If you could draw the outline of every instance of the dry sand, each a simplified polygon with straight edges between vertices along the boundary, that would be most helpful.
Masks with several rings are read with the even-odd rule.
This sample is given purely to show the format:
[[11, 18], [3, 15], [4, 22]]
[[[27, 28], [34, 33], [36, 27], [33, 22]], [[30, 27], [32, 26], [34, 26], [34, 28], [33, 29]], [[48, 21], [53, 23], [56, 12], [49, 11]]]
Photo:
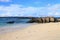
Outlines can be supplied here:
[[[33, 25], [24, 29], [13, 32], [8, 33], [0, 35], [0, 40], [60, 40], [60, 23], [48, 23], [44, 24], [39, 24]], [[18, 24], [18, 26], [19, 26], [19, 25]]]

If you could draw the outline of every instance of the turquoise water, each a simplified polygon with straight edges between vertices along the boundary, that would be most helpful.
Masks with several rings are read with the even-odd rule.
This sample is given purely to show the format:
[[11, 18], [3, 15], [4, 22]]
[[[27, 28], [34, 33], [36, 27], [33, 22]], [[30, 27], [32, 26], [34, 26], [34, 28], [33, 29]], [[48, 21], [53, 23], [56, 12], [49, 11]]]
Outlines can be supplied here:
[[22, 27], [26, 27], [27, 26], [35, 24], [33, 23], [16, 23], [12, 24], [0, 23], [0, 28], [3, 27], [5, 27], [12, 26], [12, 27], [16, 25], [18, 26], [19, 25]]
[[[5, 27], [3, 26], [9, 25], [20, 24], [24, 24], [25, 26], [26, 22], [27, 22], [31, 19], [26, 19], [14, 18], [10, 17], [12, 18], [6, 17], [8, 18], [3, 17], [1, 18], [0, 19], [0, 27]], [[15, 23], [11, 24], [6, 23], [11, 21], [15, 21], [13, 22]]]
[[31, 19], [25, 19], [15, 18], [11, 18], [7, 17], [9, 18], [0, 18], [0, 23], [5, 23], [10, 21], [14, 21], [16, 23], [25, 23]]
[[[23, 28], [30, 27], [28, 26], [32, 25], [34, 24], [26, 23], [31, 19], [26, 19], [14, 18], [0, 18], [0, 34], [13, 31], [22, 29]], [[11, 22], [9, 21], [14, 21], [14, 23], [10, 24], [6, 22]]]
[[0, 34], [3, 34], [9, 32], [13, 32], [14, 31], [23, 29], [31, 26], [32, 25], [36, 25], [32, 23], [15, 23], [13, 24], [0, 24]]
[[6, 26], [8, 24], [4, 23], [0, 23], [0, 27]]
[[[15, 17], [13, 17], [0, 17], [0, 24], [4, 23], [2, 24], [4, 24], [11, 21], [14, 21], [14, 23], [25, 23], [31, 20], [32, 19], [24, 18], [26, 19], [17, 17], [13, 18]], [[60, 18], [60, 17], [56, 17], [56, 18]]]
[[[12, 25], [17, 24], [24, 25], [28, 25], [28, 23], [26, 23], [32, 19], [22, 19], [17, 17], [13, 18], [15, 17], [0, 17], [0, 27], [3, 27], [7, 25]], [[6, 23], [11, 21], [15, 21], [13, 22], [15, 23], [11, 24]], [[56, 18], [60, 18], [60, 17], [56, 17]]]

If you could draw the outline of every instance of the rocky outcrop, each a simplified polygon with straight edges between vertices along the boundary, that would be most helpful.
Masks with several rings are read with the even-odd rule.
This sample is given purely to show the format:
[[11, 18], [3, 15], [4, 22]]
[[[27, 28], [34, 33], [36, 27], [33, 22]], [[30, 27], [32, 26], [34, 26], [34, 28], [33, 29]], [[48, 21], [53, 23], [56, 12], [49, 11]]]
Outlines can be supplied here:
[[34, 20], [34, 18], [29, 21], [28, 23], [44, 23], [55, 22], [55, 18], [53, 17], [43, 17], [39, 18], [35, 18]]
[[29, 21], [26, 23], [42, 23], [42, 18], [34, 18]]
[[37, 23], [42, 23], [43, 22], [42, 18], [35, 19], [37, 20]]
[[60, 22], [60, 19], [55, 20], [58, 22]]
[[45, 23], [46, 22], [46, 18], [44, 17], [42, 17], [42, 23]]
[[49, 17], [46, 17], [45, 19], [46, 23], [49, 23]]
[[49, 18], [50, 22], [55, 22], [55, 18], [53, 17], [51, 17]]

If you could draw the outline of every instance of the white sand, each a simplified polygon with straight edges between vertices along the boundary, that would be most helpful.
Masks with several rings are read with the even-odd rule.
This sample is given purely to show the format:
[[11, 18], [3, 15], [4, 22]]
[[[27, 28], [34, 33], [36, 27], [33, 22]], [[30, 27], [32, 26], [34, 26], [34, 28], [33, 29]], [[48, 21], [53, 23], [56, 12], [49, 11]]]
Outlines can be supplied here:
[[[60, 40], [60, 23], [48, 23], [44, 24], [39, 24], [33, 25], [24, 29], [13, 32], [8, 33], [0, 35], [0, 40]], [[18, 24], [17, 26], [19, 26]]]

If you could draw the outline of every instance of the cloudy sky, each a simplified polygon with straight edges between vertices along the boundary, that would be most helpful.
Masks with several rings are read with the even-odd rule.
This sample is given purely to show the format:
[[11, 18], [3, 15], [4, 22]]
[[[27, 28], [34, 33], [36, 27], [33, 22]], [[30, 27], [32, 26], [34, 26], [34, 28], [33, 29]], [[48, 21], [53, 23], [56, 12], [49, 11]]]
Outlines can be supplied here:
[[49, 16], [60, 17], [60, 0], [0, 0], [0, 16], [25, 16], [23, 17], [29, 16], [27, 17], [31, 16], [36, 17]]

